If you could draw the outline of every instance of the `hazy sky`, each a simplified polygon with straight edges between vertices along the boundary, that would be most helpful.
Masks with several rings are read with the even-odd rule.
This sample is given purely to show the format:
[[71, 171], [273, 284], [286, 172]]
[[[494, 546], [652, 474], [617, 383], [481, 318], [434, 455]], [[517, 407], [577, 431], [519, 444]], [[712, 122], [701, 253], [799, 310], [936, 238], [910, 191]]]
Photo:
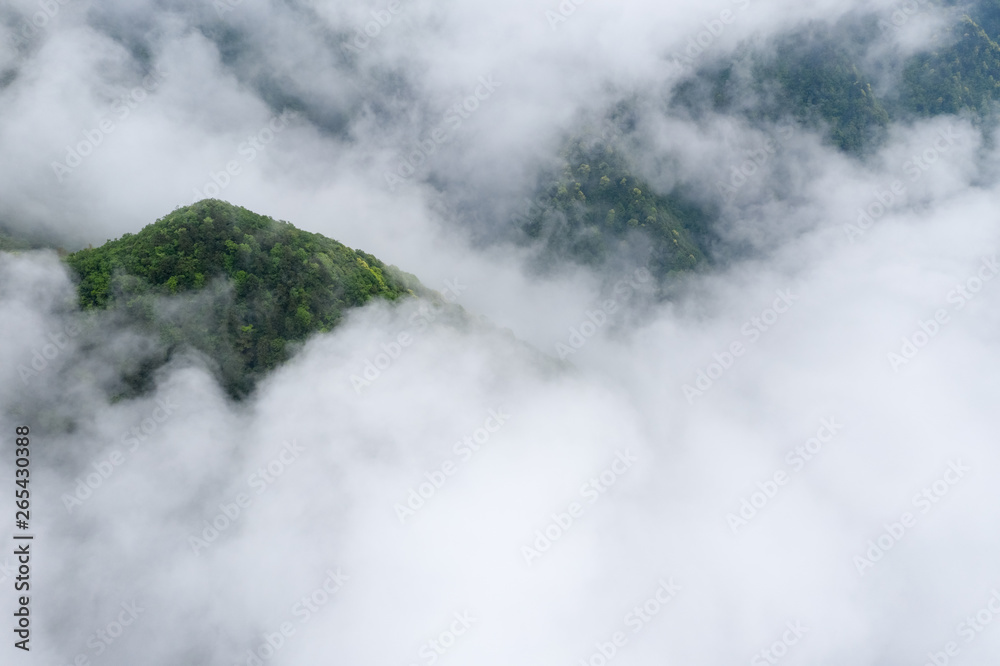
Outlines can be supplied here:
[[[765, 40], [810, 19], [834, 21], [854, 8], [845, 2], [573, 3], [378, 2], [17, 2], [0, 10], [0, 187], [0, 221], [72, 249], [133, 232], [203, 193], [318, 231], [403, 268], [498, 326], [459, 328], [416, 305], [366, 307], [333, 333], [315, 338], [244, 403], [231, 404], [194, 356], [163, 369], [152, 396], [111, 404], [102, 389], [112, 368], [156, 345], [105, 317], [76, 314], [72, 284], [53, 251], [0, 256], [0, 480], [10, 486], [14, 467], [9, 437], [23, 419], [52, 438], [35, 443], [34, 650], [16, 663], [171, 664], [512, 664], [924, 664], [954, 641], [948, 663], [989, 664], [1000, 651], [996, 418], [1000, 311], [995, 150], [966, 119], [951, 117], [892, 127], [887, 145], [865, 163], [841, 154], [801, 126], [765, 133], [731, 117], [684, 118], [666, 113], [665, 96], [691, 66], [672, 59], [725, 12], [728, 21], [697, 59], [723, 55], [745, 39]], [[756, 251], [680, 281], [674, 300], [652, 306], [641, 265], [604, 277], [570, 269], [545, 279], [532, 274], [517, 249], [471, 243], [518, 208], [565, 135], [626, 99], [636, 100], [637, 168], [661, 192], [680, 182], [712, 191], [775, 135], [780, 145], [723, 210], [717, 231], [725, 242]], [[883, 39], [887, 54], [930, 45], [949, 14], [920, 3], [920, 11]], [[386, 182], [392, 172], [438, 129], [447, 139], [402, 182]], [[2, 568], [3, 605], [12, 608], [11, 572]]]

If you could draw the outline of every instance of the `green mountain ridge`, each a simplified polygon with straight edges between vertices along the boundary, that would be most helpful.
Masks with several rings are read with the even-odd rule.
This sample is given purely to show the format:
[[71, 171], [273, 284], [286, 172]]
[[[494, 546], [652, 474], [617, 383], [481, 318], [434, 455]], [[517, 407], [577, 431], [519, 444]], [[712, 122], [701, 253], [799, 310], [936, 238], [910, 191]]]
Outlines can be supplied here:
[[[685, 110], [694, 117], [710, 112], [741, 115], [751, 121], [771, 123], [786, 117], [822, 133], [828, 142], [846, 153], [864, 157], [883, 145], [890, 124], [947, 114], [966, 115], [989, 131], [995, 119], [1000, 90], [1000, 0], [981, 0], [965, 7], [952, 25], [936, 37], [937, 45], [904, 58], [877, 54], [895, 28], [879, 14], [851, 15], [836, 23], [812, 21], [762, 43], [746, 42], [731, 56], [706, 62], [674, 88], [671, 105], [674, 110]], [[882, 72], [897, 69], [887, 90], [875, 85]]]
[[[788, 122], [817, 133], [840, 151], [864, 159], [883, 146], [892, 124], [948, 114], [968, 116], [990, 136], [1000, 100], [1000, 0], [981, 0], [963, 7], [924, 0], [922, 12], [933, 4], [951, 10], [956, 20], [937, 35], [936, 46], [905, 57], [879, 51], [888, 44], [893, 26], [884, 15], [870, 12], [851, 13], [836, 22], [810, 21], [768, 39], [749, 39], [728, 55], [704, 62], [670, 91], [665, 112], [687, 114], [694, 120], [709, 112], [743, 118], [764, 129]], [[537, 263], [543, 268], [565, 261], [604, 270], [614, 261], [644, 263], [662, 284], [673, 276], [703, 266], [714, 256], [713, 220], [722, 201], [686, 184], [659, 193], [630, 169], [627, 146], [630, 103], [623, 102], [611, 113], [617, 140], [593, 139], [585, 131], [565, 144], [562, 171], [540, 172], [530, 208], [512, 218], [520, 234], [519, 243], [537, 248]]]
[[[413, 296], [435, 296], [415, 278], [360, 250], [351, 249], [334, 240], [218, 200], [204, 200], [175, 211], [135, 233], [69, 255], [64, 259], [79, 281], [79, 303], [84, 310], [114, 310], [127, 320], [159, 335], [168, 356], [186, 346], [193, 347], [217, 363], [220, 380], [232, 397], [246, 396], [262, 376], [289, 358], [293, 347], [313, 333], [329, 331], [342, 322], [345, 312], [377, 298], [393, 301]], [[153, 362], [126, 379], [133, 390], [140, 391], [149, 384]]]
[[560, 260], [567, 260], [594, 268], [603, 268], [618, 253], [622, 253], [630, 260], [640, 259], [659, 280], [696, 268], [706, 260], [700, 238], [706, 231], [707, 214], [675, 192], [662, 195], [653, 191], [650, 185], [631, 171], [626, 157], [613, 141], [597, 140], [584, 136], [569, 143], [561, 155], [563, 163], [561, 172], [541, 174], [531, 207], [523, 214], [515, 214], [514, 221], [522, 233], [521, 244], [536, 244], [540, 249], [539, 261], [544, 265]]

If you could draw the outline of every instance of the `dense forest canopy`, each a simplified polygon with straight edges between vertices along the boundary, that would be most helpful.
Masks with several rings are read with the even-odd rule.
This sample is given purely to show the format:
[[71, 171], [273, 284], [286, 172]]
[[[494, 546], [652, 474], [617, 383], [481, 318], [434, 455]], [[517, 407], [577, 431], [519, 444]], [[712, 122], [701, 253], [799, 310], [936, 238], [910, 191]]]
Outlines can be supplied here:
[[545, 263], [559, 258], [595, 267], [602, 266], [617, 250], [641, 245], [648, 255], [643, 262], [659, 278], [696, 267], [705, 257], [695, 235], [704, 225], [706, 214], [674, 193], [666, 195], [657, 194], [649, 184], [632, 173], [624, 156], [612, 141], [585, 137], [572, 141], [563, 153], [562, 172], [545, 174], [532, 206], [526, 212], [514, 216], [527, 242], [541, 244]]
[[[373, 256], [330, 239], [219, 200], [205, 200], [177, 210], [134, 234], [127, 234], [100, 247], [82, 250], [65, 258], [79, 280], [79, 302], [84, 309], [112, 308], [158, 332], [170, 350], [187, 343], [218, 362], [224, 383], [235, 396], [252, 389], [254, 379], [289, 357], [289, 343], [301, 341], [313, 332], [330, 330], [342, 320], [345, 311], [376, 298], [394, 300], [426, 291], [413, 276], [386, 265]], [[178, 309], [164, 308], [162, 297], [183, 294], [211, 286], [212, 298]]]
[[[849, 15], [835, 23], [814, 21], [760, 43], [745, 43], [731, 56], [706, 63], [675, 87], [672, 108], [698, 115], [708, 111], [739, 114], [753, 122], [771, 122], [784, 117], [822, 132], [829, 143], [845, 152], [863, 157], [882, 146], [890, 123], [945, 114], [967, 114], [988, 129], [1000, 97], [1000, 0], [985, 0], [963, 7], [925, 0], [906, 13], [900, 9], [888, 15]], [[903, 58], [883, 51], [893, 34], [916, 15], [932, 7], [949, 8], [955, 15], [954, 23], [935, 37], [933, 47]]]

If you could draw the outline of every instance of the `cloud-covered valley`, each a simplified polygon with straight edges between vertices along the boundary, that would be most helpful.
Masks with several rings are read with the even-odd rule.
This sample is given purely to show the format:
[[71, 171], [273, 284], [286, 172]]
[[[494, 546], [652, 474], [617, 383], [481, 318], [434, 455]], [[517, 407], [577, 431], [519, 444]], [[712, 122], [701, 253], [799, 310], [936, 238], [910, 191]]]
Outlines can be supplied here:
[[[700, 67], [813, 21], [833, 23], [872, 10], [889, 22], [902, 6], [831, 3], [517, 3], [116, 2], [10, 2], [0, 17], [7, 49], [0, 57], [0, 220], [6, 230], [72, 251], [135, 231], [201, 196], [223, 199], [375, 254], [463, 307], [462, 314], [420, 298], [355, 308], [333, 331], [312, 336], [244, 400], [234, 401], [215, 380], [212, 359], [193, 351], [172, 355], [145, 394], [115, 396], [116, 373], [160, 354], [162, 341], [106, 312], [80, 311], [73, 275], [52, 248], [0, 254], [0, 484], [14, 486], [14, 427], [32, 429], [32, 653], [5, 646], [13, 663], [92, 664], [511, 663], [989, 664], [1000, 651], [996, 418], [1000, 302], [997, 158], [991, 127], [967, 113], [892, 121], [870, 155], [837, 150], [818, 127], [786, 120], [757, 122], [737, 113], [678, 110], [671, 91]], [[682, 189], [714, 207], [709, 260], [663, 284], [651, 278], [647, 256], [627, 248], [604, 267], [547, 260], [513, 237], [511, 218], [531, 203], [539, 174], [556, 167], [566, 137], [609, 126], [640, 176], [659, 194]], [[959, 10], [917, 1], [904, 24], [883, 33], [872, 58], [897, 58], [937, 43]], [[0, 556], [4, 609], [14, 608], [15, 557]], [[196, 309], [210, 293], [163, 298], [163, 311]], [[711, 38], [691, 64], [676, 58], [705, 30]], [[49, 18], [24, 34], [38, 11]]]

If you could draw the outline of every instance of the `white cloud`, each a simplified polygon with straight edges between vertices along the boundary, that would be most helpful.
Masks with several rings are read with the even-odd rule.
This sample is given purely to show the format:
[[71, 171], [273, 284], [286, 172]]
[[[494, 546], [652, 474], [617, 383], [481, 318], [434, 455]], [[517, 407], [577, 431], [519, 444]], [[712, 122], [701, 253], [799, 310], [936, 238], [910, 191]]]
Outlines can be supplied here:
[[[175, 358], [148, 397], [110, 403], [107, 369], [156, 345], [103, 319], [72, 314], [72, 284], [51, 253], [0, 256], [0, 424], [5, 440], [25, 418], [34, 429], [35, 648], [53, 663], [70, 663], [78, 653], [105, 664], [247, 663], [246, 650], [263, 650], [273, 664], [319, 661], [425, 664], [440, 637], [440, 663], [581, 662], [625, 633], [614, 660], [636, 663], [744, 663], [785, 637], [789, 622], [809, 628], [788, 650], [787, 663], [919, 663], [955, 640], [966, 663], [981, 663], [1000, 646], [1000, 629], [990, 625], [968, 643], [955, 626], [984, 606], [997, 585], [994, 422], [1000, 282], [989, 282], [961, 309], [949, 295], [996, 252], [994, 154], [962, 119], [894, 126], [885, 149], [866, 163], [844, 157], [798, 130], [746, 185], [719, 227], [727, 241], [750, 243], [758, 251], [683, 280], [670, 303], [631, 307], [560, 366], [502, 331], [437, 322], [420, 332], [365, 391], [355, 392], [350, 377], [413, 324], [414, 306], [364, 308], [331, 334], [316, 337], [243, 404], [229, 403], [196, 358]], [[63, 244], [88, 243], [133, 231], [182, 204], [292, 97], [304, 118], [283, 132], [226, 189], [224, 198], [369, 251], [441, 290], [449, 279], [468, 285], [458, 300], [549, 355], [609, 292], [583, 270], [545, 279], [525, 273], [518, 252], [472, 245], [473, 222], [457, 218], [456, 200], [515, 201], [571, 123], [603, 111], [624, 90], [644, 88], [638, 136], [650, 139], [636, 155], [642, 172], [662, 190], [677, 181], [667, 156], [685, 165], [681, 179], [710, 189], [768, 137], [727, 118], [671, 119], [652, 99], [678, 72], [662, 59], [726, 6], [612, 6], [590, 0], [553, 33], [541, 5], [409, 4], [352, 66], [341, 62], [340, 39], [381, 5], [312, 7], [243, 2], [219, 20], [209, 8], [108, 6], [90, 17], [66, 9], [3, 95], [0, 129], [14, 156], [3, 165], [4, 216], [15, 225], [45, 225]], [[50, 161], [145, 75], [132, 40], [148, 44], [149, 63], [170, 75], [63, 187], [52, 177]], [[412, 186], [389, 192], [382, 170], [489, 73], [504, 84], [442, 149]], [[827, 3], [752, 3], [726, 40], [777, 31], [807, 17], [835, 17], [849, 8]], [[46, 338], [80, 319], [83, 330], [26, 384], [18, 374]], [[897, 178], [907, 190], [852, 244], [843, 231]], [[896, 372], [887, 358], [942, 308], [950, 322]], [[862, 576], [855, 561], [907, 511], [917, 522]], [[450, 460], [457, 467], [404, 525], [393, 508]], [[681, 391], [736, 341], [746, 348], [692, 405]], [[789, 478], [735, 535], [726, 519], [781, 470]], [[832, 417], [844, 428], [800, 471], [786, 457]], [[637, 461], [592, 503], [582, 488], [627, 448]], [[971, 470], [925, 513], [915, 498], [959, 459]], [[575, 502], [583, 508], [530, 566], [521, 551]], [[627, 615], [654, 595], [663, 578], [682, 588], [634, 634]], [[500, 409], [511, 416], [468, 461], [454, 447]], [[931, 149], [950, 123], [963, 137], [912, 180], [905, 162]], [[742, 329], [773, 305], [777, 289], [799, 298], [773, 323]], [[68, 511], [63, 499], [94, 473], [102, 476], [83, 503]], [[294, 629], [272, 656], [264, 646], [287, 621]], [[144, 609], [116, 636], [122, 603]], [[320, 593], [332, 569], [348, 576], [337, 591]], [[0, 481], [13, 479], [13, 460], [5, 446]], [[290, 441], [303, 449], [292, 463], [282, 451]], [[458, 636], [463, 612], [475, 620]]]

